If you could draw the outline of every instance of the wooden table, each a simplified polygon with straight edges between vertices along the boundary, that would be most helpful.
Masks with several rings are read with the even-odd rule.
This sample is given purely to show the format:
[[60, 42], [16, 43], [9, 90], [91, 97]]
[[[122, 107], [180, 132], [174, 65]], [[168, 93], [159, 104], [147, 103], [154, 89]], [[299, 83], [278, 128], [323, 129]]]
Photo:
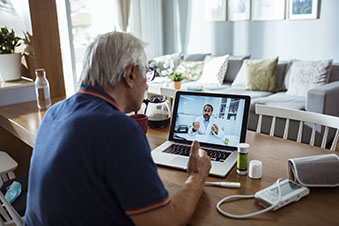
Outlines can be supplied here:
[[[189, 225], [202, 225], [206, 226], [215, 225], [286, 225], [291, 226], [296, 225], [300, 226], [305, 225], [339, 225], [339, 188], [311, 188], [311, 194], [298, 202], [289, 205], [275, 212], [265, 213], [254, 218], [241, 220], [232, 219], [224, 217], [218, 213], [215, 206], [218, 201], [225, 196], [233, 194], [253, 194], [259, 190], [270, 185], [277, 179], [281, 177], [287, 178], [287, 159], [297, 157], [324, 154], [333, 152], [320, 148], [281, 139], [248, 131], [246, 142], [250, 144], [249, 155], [249, 159], [255, 159], [263, 161], [263, 178], [258, 180], [251, 179], [246, 176], [238, 176], [234, 167], [225, 178], [209, 177], [208, 181], [237, 181], [241, 183], [241, 189], [232, 189], [213, 187], [206, 187], [195, 213]], [[35, 101], [26, 103], [0, 107], [0, 126], [2, 130], [8, 132], [18, 140], [26, 144], [30, 151], [34, 144], [36, 134], [45, 111], [38, 111]], [[159, 174], [170, 194], [173, 195], [180, 190], [187, 177], [186, 172], [178, 170], [163, 167], [159, 167]], [[222, 206], [224, 209], [237, 214], [252, 212], [261, 209], [253, 200], [244, 200], [236, 202], [232, 202]], [[168, 135], [168, 128], [160, 129], [148, 129], [147, 136], [152, 150], [167, 139]], [[30, 152], [25, 153], [25, 150], [20, 149], [14, 157], [20, 165], [29, 163]]]
[[[46, 111], [47, 110], [38, 110], [37, 106], [36, 101], [32, 101], [34, 102], [29, 102], [5, 106], [0, 107], [0, 150], [4, 150], [8, 153], [17, 161], [19, 165], [15, 172], [17, 176], [24, 175], [28, 173], [30, 163], [30, 159], [32, 152], [36, 135], [42, 119]], [[60, 100], [64, 99], [64, 96], [59, 98], [52, 98], [52, 104]]]
[[[225, 178], [209, 177], [207, 181], [235, 181], [241, 183], [241, 189], [235, 189], [212, 187], [205, 187], [205, 191], [201, 198], [197, 209], [193, 217], [190, 222], [190, 225], [258, 225], [262, 226], [267, 225], [285, 225], [289, 226], [296, 225], [300, 226], [305, 225], [339, 225], [339, 188], [311, 188], [310, 194], [299, 201], [291, 204], [275, 212], [268, 212], [250, 219], [233, 219], [222, 216], [217, 212], [216, 207], [217, 202], [225, 196], [236, 194], [252, 194], [272, 184], [279, 178], [287, 178], [287, 160], [290, 158], [331, 153], [331, 151], [274, 137], [270, 137], [266, 135], [248, 131], [246, 142], [250, 144], [249, 153], [249, 160], [256, 159], [262, 161], [263, 165], [263, 177], [258, 180], [243, 176], [238, 175], [234, 167], [231, 171]], [[159, 166], [159, 174], [171, 196], [180, 190], [187, 176], [186, 172]], [[236, 214], [243, 214], [256, 211], [262, 208], [255, 204], [253, 199], [234, 202], [231, 202], [223, 205], [223, 209]], [[147, 135], [152, 149], [159, 145], [168, 138], [168, 128], [156, 130], [149, 129]]]

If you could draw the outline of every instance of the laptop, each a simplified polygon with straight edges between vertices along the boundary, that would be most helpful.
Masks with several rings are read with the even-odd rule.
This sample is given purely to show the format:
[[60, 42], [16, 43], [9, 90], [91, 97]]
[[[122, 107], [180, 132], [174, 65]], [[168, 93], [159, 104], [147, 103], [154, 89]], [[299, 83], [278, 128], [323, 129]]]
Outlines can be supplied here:
[[193, 140], [199, 140], [201, 149], [205, 150], [211, 158], [212, 166], [209, 174], [224, 177], [230, 171], [237, 161], [237, 144], [245, 142], [247, 128], [250, 100], [250, 96], [222, 94], [201, 92], [195, 92], [177, 91], [175, 95], [172, 116], [168, 141], [165, 142], [150, 152], [155, 163], [159, 165], [171, 167], [179, 169], [186, 170], [190, 152], [190, 146]]

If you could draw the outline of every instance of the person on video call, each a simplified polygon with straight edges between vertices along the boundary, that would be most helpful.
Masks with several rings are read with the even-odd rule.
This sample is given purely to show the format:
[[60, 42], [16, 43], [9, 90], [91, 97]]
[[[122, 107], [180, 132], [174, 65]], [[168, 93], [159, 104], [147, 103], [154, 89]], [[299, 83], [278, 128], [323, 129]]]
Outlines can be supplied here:
[[69, 98], [53, 105], [46, 113], [39, 128], [34, 147], [30, 166], [27, 205], [25, 216], [25, 226], [74, 225], [148, 225], [187, 225], [195, 210], [204, 189], [204, 182], [208, 176], [211, 165], [210, 159], [205, 151], [200, 148], [199, 142], [193, 141], [187, 169], [187, 178], [181, 189], [174, 195], [170, 197], [158, 174], [157, 168], [151, 157], [150, 148], [147, 138], [135, 120], [124, 113], [136, 111], [140, 108], [147, 85], [147, 62], [143, 41], [129, 34], [120, 32], [111, 32], [97, 37], [89, 46], [85, 55], [81, 80], [81, 86], [78, 92]]
[[191, 135], [201, 134], [204, 135], [212, 135], [222, 139], [224, 135], [224, 131], [221, 127], [217, 125], [213, 117], [211, 117], [213, 112], [213, 106], [209, 104], [205, 104], [203, 108], [203, 115], [196, 118], [192, 124], [192, 127], [188, 130], [188, 134]]

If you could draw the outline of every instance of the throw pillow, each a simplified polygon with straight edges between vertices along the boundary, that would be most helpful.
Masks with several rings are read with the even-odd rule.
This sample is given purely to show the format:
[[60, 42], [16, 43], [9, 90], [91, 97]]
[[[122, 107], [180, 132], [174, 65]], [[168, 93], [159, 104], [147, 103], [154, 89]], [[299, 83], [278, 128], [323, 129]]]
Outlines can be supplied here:
[[148, 64], [149, 67], [152, 68], [157, 71], [160, 76], [168, 76], [173, 73], [174, 69], [178, 66], [179, 63], [182, 58], [182, 54], [178, 53], [175, 53], [166, 55], [158, 57], [157, 57], [150, 61]]
[[257, 91], [264, 91], [275, 92], [279, 91], [278, 74], [278, 57], [275, 57], [277, 58], [266, 60], [245, 60], [245, 63], [247, 68], [248, 80], [247, 89]]
[[228, 63], [227, 70], [224, 80], [223, 84], [224, 83], [228, 83], [226, 82], [232, 83], [234, 80], [242, 65], [244, 60], [250, 58], [250, 55], [247, 55], [243, 56], [230, 56], [228, 60]]
[[176, 67], [175, 71], [182, 74], [185, 78], [186, 79], [193, 80], [197, 80], [201, 77], [204, 65], [204, 61], [181, 61], [177, 67]]
[[247, 86], [248, 81], [247, 76], [247, 68], [245, 63], [243, 63], [232, 84], [232, 88], [234, 86], [240, 87], [238, 88], [244, 88], [244, 90]]
[[327, 83], [332, 65], [332, 60], [312, 61], [307, 61], [293, 60], [291, 65], [289, 69], [289, 77], [288, 90], [286, 95], [301, 96], [306, 96], [308, 91], [309, 90], [319, 85]]
[[227, 68], [229, 54], [224, 56], [215, 57], [211, 56], [206, 56], [204, 63], [204, 65], [202, 75], [199, 80], [199, 82], [208, 84], [221, 85], [222, 85]]

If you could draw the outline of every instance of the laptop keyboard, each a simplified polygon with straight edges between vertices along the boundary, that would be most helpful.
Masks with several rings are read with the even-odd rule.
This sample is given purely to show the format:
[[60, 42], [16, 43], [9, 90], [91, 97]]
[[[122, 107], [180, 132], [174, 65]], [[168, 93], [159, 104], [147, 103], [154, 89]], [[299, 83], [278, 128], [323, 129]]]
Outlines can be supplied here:
[[[181, 145], [177, 144], [172, 144], [172, 145], [165, 149], [163, 152], [173, 154], [187, 156], [189, 156], [191, 148], [190, 146]], [[231, 153], [214, 149], [213, 149], [201, 148], [206, 151], [211, 160], [214, 161], [224, 162], [226, 159]]]

